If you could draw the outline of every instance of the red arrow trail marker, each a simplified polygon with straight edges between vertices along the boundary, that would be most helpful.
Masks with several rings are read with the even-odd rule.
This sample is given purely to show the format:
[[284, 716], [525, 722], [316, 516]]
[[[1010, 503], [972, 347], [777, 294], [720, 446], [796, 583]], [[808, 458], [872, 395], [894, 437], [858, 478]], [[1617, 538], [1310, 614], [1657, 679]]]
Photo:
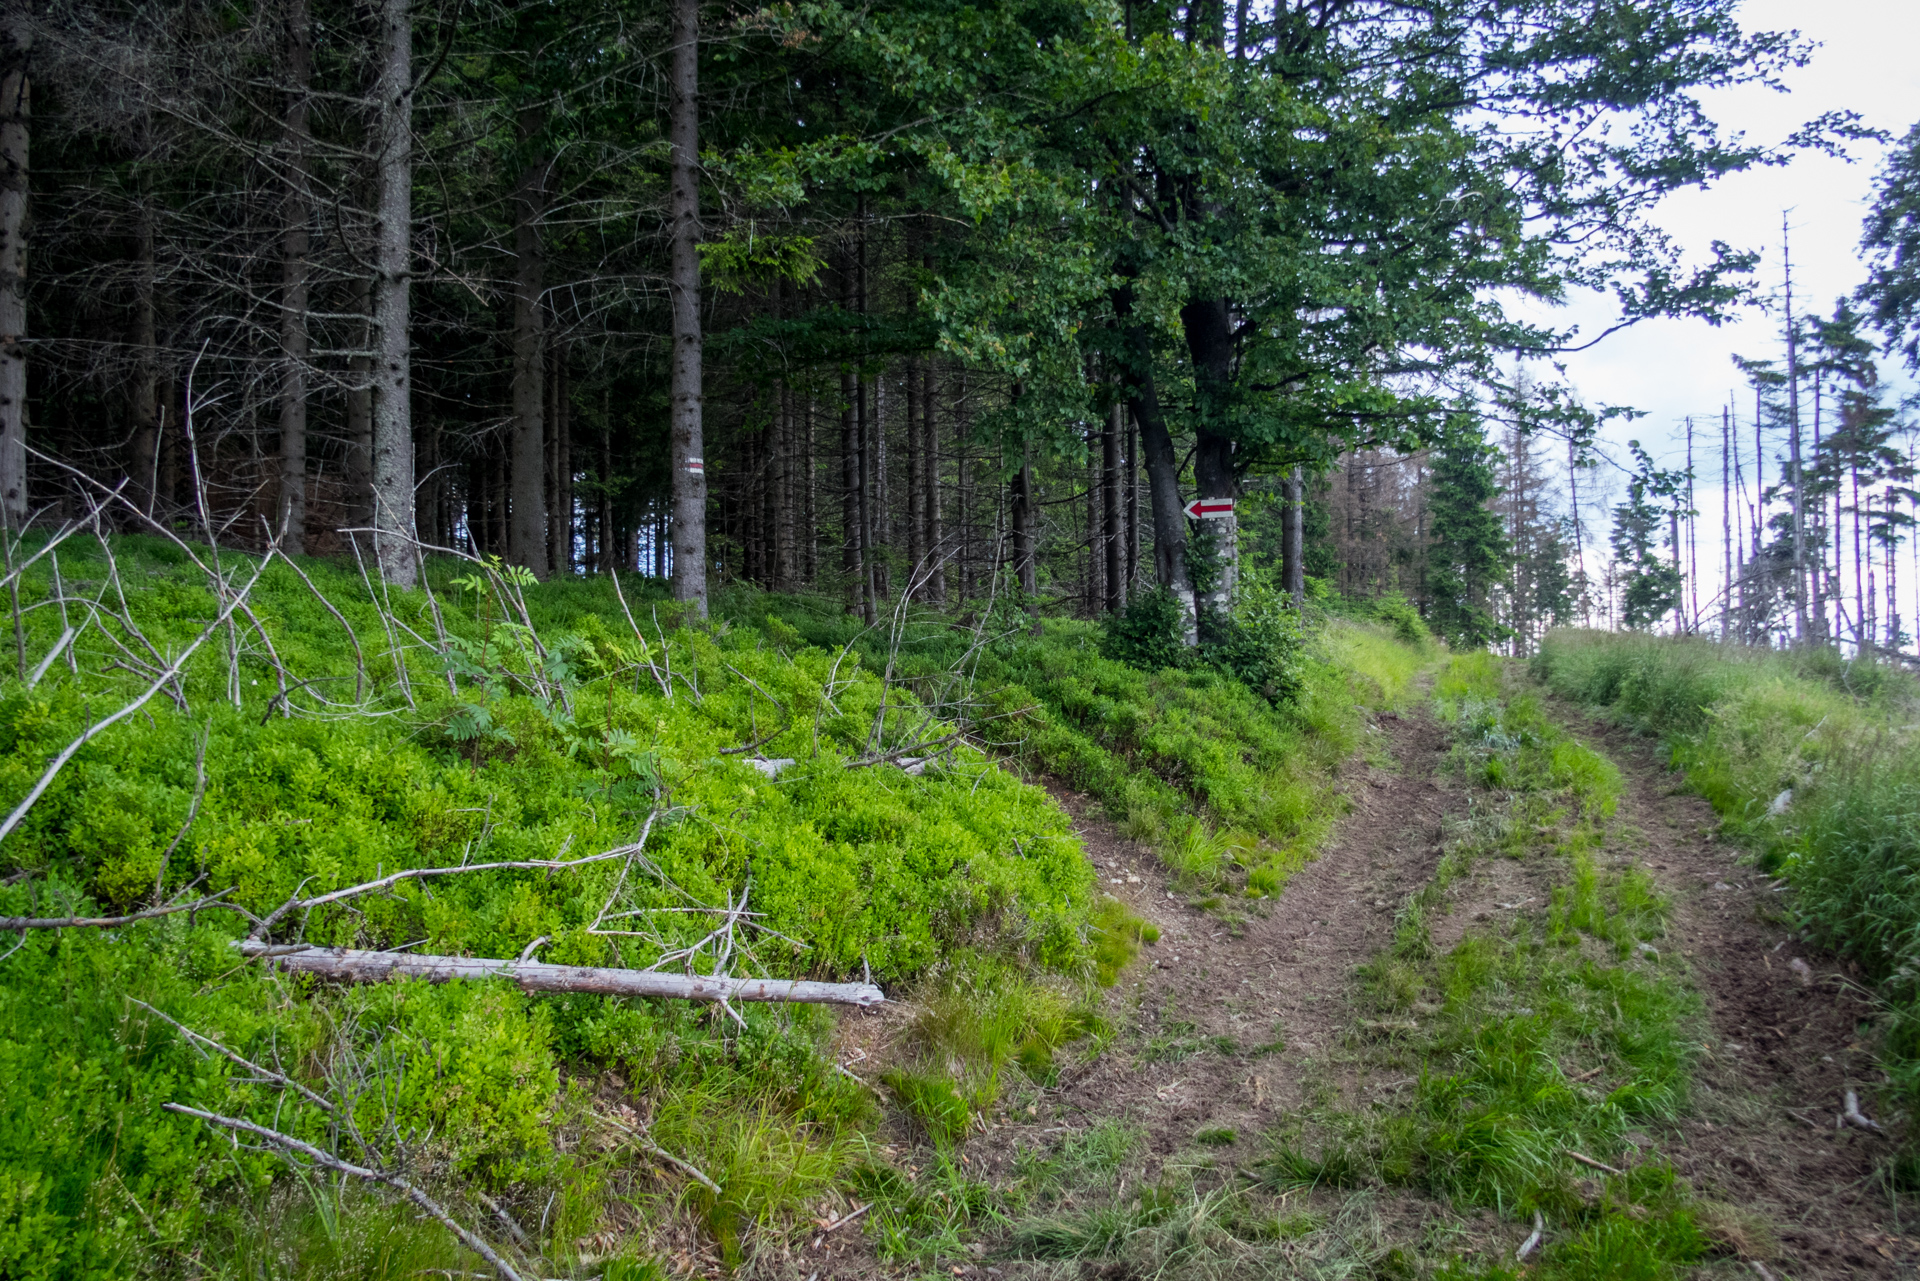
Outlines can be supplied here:
[[1233, 498], [1196, 498], [1187, 504], [1184, 509], [1187, 515], [1192, 519], [1221, 518], [1233, 515], [1235, 506]]

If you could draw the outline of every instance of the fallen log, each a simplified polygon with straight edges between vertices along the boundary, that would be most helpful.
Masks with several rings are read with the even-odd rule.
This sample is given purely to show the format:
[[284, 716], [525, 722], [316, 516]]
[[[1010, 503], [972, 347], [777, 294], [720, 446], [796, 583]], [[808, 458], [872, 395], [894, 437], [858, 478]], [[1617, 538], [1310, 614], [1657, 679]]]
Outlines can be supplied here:
[[617, 996], [648, 996], [703, 1001], [826, 1003], [870, 1007], [886, 1002], [882, 990], [868, 982], [843, 984], [800, 980], [725, 978], [641, 970], [588, 967], [497, 959], [429, 955], [266, 943], [249, 939], [234, 944], [244, 957], [265, 959], [285, 970], [359, 982], [372, 982], [398, 977], [422, 978], [434, 984], [459, 979], [506, 978], [526, 991], [589, 993]]

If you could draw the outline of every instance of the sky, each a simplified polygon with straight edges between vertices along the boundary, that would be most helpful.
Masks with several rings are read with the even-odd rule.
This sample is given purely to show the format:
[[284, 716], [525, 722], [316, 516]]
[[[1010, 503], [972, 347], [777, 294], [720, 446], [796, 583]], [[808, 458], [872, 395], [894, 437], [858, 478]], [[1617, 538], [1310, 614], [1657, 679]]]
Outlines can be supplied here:
[[[1756, 310], [1720, 327], [1689, 320], [1650, 321], [1609, 337], [1588, 352], [1562, 357], [1567, 379], [1588, 404], [1631, 405], [1647, 416], [1607, 430], [1610, 454], [1626, 459], [1625, 440], [1637, 437], [1668, 466], [1683, 461], [1686, 416], [1710, 436], [1712, 459], [1695, 467], [1703, 602], [1720, 580], [1719, 418], [1731, 394], [1747, 407], [1751, 448], [1751, 393], [1745, 393], [1730, 356], [1780, 357], [1779, 318]], [[1807, 307], [1829, 315], [1835, 299], [1852, 291], [1865, 275], [1858, 251], [1861, 224], [1885, 150], [1874, 143], [1854, 146], [1855, 162], [1805, 154], [1784, 166], [1727, 177], [1709, 190], [1679, 192], [1662, 202], [1655, 219], [1689, 252], [1704, 261], [1713, 239], [1762, 252], [1758, 281], [1776, 295], [1781, 279], [1782, 213], [1787, 214], [1796, 314]], [[1920, 3], [1910, 0], [1746, 1], [1740, 12], [1748, 30], [1797, 30], [1820, 45], [1808, 66], [1786, 76], [1788, 94], [1757, 87], [1712, 92], [1704, 100], [1714, 119], [1759, 141], [1774, 141], [1823, 112], [1848, 108], [1897, 138], [1920, 119]], [[1608, 299], [1590, 295], [1550, 314], [1556, 322], [1573, 321], [1588, 335], [1599, 334], [1614, 318]], [[1605, 538], [1605, 519], [1586, 521], [1590, 537]]]

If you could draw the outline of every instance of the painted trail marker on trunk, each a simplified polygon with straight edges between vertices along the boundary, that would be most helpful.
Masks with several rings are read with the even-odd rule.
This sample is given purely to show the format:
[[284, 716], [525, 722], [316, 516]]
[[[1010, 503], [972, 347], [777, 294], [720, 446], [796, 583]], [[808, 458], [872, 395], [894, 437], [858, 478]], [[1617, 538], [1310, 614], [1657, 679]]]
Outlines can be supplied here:
[[1187, 515], [1194, 519], [1221, 518], [1233, 515], [1235, 500], [1231, 498], [1197, 498], [1187, 503], [1184, 509]]

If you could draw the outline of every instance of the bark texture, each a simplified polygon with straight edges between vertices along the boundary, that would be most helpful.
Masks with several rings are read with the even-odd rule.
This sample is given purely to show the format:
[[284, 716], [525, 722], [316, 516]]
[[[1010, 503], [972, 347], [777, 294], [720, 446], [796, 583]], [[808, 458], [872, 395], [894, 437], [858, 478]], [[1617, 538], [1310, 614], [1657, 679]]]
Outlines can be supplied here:
[[285, 137], [288, 183], [283, 214], [280, 342], [284, 364], [280, 394], [279, 520], [283, 528], [283, 546], [292, 555], [306, 552], [308, 396], [310, 262], [309, 98], [312, 70], [311, 20], [307, 0], [289, 0], [286, 16], [286, 73], [288, 77]]
[[706, 483], [703, 447], [702, 333], [700, 317], [698, 167], [698, 67], [699, 11], [697, 0], [674, 0], [669, 137], [671, 158], [670, 213], [672, 224], [669, 289], [672, 317], [671, 396], [671, 440], [673, 479], [673, 592], [676, 599], [693, 603], [699, 616], [707, 614], [706, 547]]
[[376, 205], [378, 221], [372, 288], [373, 369], [372, 374], [372, 499], [378, 561], [386, 579], [405, 588], [415, 585], [417, 563], [411, 541], [415, 527], [414, 466], [411, 413], [410, 285], [413, 169], [411, 0], [381, 0], [379, 71], [375, 96], [380, 111]]
[[22, 529], [28, 516], [26, 457], [27, 406], [26, 315], [27, 232], [31, 106], [30, 59], [33, 39], [32, 14], [29, 0], [7, 0], [0, 14], [0, 512], [8, 529]]
[[[536, 155], [524, 165], [514, 190], [515, 264], [513, 307], [513, 343], [509, 560], [544, 579], [551, 571], [547, 509], [545, 261], [542, 233], [548, 160]], [[533, 144], [543, 124], [539, 111], [522, 111], [518, 129], [523, 146]]]

